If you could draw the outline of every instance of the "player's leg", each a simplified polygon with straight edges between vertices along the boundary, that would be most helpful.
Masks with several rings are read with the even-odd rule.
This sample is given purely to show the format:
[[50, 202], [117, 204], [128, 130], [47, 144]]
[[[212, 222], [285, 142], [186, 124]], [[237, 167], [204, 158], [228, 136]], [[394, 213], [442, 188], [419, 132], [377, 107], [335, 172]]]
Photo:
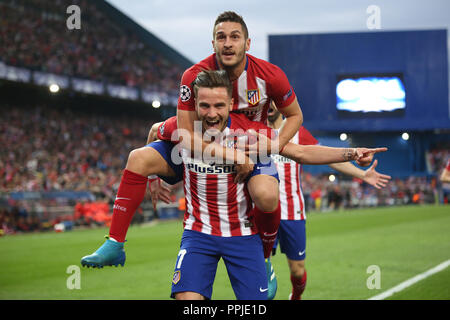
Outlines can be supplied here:
[[276, 238], [277, 232], [280, 223], [281, 211], [280, 213], [278, 174], [275, 164], [272, 162], [265, 164], [256, 163], [254, 170], [248, 179], [247, 186], [248, 190], [254, 204], [252, 215], [253, 215], [260, 235], [263, 242], [264, 254], [264, 258], [269, 258], [274, 243]]
[[286, 255], [290, 271], [290, 278], [292, 286], [292, 291], [290, 297], [291, 300], [300, 300], [306, 285], [306, 271], [305, 267], [306, 251], [306, 237], [305, 220], [282, 220], [280, 226], [279, 242], [280, 244], [280, 251]]
[[206, 300], [206, 298], [202, 295], [198, 293], [194, 292], [179, 292], [175, 294], [175, 299], [178, 300]]
[[250, 236], [241, 236], [225, 237], [221, 238], [222, 255], [233, 290], [238, 300], [266, 300], [268, 290], [267, 283], [268, 283], [264, 261], [261, 239], [257, 234]]
[[171, 297], [180, 300], [186, 299], [189, 300], [196, 300], [211, 299], [214, 280], [220, 255], [218, 253], [218, 247], [216, 240], [213, 236], [190, 230], [184, 230], [182, 238], [180, 248], [175, 265], [175, 269], [173, 275]]
[[305, 260], [291, 260], [287, 258], [290, 271], [290, 278], [292, 286], [292, 291], [289, 297], [290, 300], [301, 300], [301, 297], [305, 289], [307, 280], [307, 275], [305, 267]]
[[247, 186], [250, 195], [254, 203], [254, 207], [252, 211], [259, 234], [263, 244], [263, 251], [268, 281], [268, 299], [274, 299], [277, 289], [277, 282], [276, 275], [270, 260], [270, 255], [275, 241], [277, 237], [278, 228], [280, 223], [281, 214], [279, 198], [279, 181], [276, 166], [272, 161], [265, 164], [257, 163], [248, 181]]
[[[119, 242], [124, 242], [128, 228], [135, 212], [144, 199], [149, 174], [150, 175], [159, 175], [165, 180], [175, 177], [177, 171], [178, 173], [178, 179], [182, 180], [182, 174], [172, 161], [171, 156], [174, 145], [168, 142], [162, 141], [156, 141], [144, 147], [133, 150], [130, 154], [119, 187], [114, 204], [112, 220], [109, 235], [113, 239]], [[168, 181], [169, 183], [174, 181]]]
[[146, 146], [132, 151], [129, 155], [126, 167], [123, 173], [113, 208], [113, 214], [108, 239], [96, 252], [81, 259], [81, 264], [84, 266], [101, 267], [111, 265], [124, 265], [125, 261], [125, 254], [123, 248], [127, 231], [134, 214], [144, 197], [148, 181], [147, 176], [156, 174], [168, 182], [173, 183], [182, 179], [182, 170], [171, 162], [171, 155], [174, 145], [167, 142], [161, 141], [157, 141]]

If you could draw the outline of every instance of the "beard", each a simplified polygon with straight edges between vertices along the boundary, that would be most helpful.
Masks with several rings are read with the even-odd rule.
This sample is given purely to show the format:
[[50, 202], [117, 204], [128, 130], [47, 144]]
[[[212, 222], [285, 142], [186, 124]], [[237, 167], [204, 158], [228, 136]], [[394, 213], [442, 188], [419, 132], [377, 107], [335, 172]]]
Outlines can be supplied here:
[[235, 58], [234, 62], [229, 62], [224, 60], [223, 58], [224, 56], [222, 52], [218, 52], [218, 50], [216, 50], [216, 55], [220, 63], [225, 70], [232, 70], [239, 66], [245, 58], [245, 48], [243, 47], [238, 51], [234, 51], [234, 56]]

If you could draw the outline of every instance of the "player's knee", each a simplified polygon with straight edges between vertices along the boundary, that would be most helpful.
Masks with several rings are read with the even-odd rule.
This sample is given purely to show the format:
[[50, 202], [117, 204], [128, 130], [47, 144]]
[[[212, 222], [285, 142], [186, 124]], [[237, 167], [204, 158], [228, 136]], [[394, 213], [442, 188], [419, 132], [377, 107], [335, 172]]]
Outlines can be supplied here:
[[267, 212], [271, 212], [277, 209], [279, 201], [279, 188], [278, 181], [275, 177], [267, 175], [261, 174], [263, 175], [256, 175], [251, 178], [248, 183], [247, 186], [252, 199], [256, 207], [261, 210]]
[[135, 149], [130, 152], [128, 158], [127, 165], [130, 164], [134, 164], [140, 162], [141, 162], [144, 160], [144, 156], [142, 148], [137, 148], [139, 149]]
[[148, 175], [146, 171], [147, 171], [148, 163], [148, 157], [144, 149], [144, 148], [133, 149], [129, 154], [126, 169], [142, 175]]
[[296, 262], [290, 261], [293, 263], [290, 263], [290, 271], [292, 276], [296, 278], [302, 278], [305, 272], [305, 268], [304, 261], [294, 261]]
[[262, 211], [271, 212], [275, 210], [277, 208], [279, 200], [279, 196], [278, 189], [274, 190], [271, 189], [273, 188], [266, 188], [266, 186], [262, 185], [252, 194], [252, 199], [257, 207]]

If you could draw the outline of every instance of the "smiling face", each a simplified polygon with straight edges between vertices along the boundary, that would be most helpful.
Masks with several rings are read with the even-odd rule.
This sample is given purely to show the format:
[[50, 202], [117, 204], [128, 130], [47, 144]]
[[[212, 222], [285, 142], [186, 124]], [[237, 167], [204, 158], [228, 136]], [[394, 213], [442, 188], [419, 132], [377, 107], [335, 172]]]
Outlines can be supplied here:
[[226, 21], [217, 24], [214, 29], [214, 38], [212, 42], [217, 59], [222, 68], [227, 69], [233, 69], [245, 64], [245, 53], [250, 49], [250, 41], [243, 29], [241, 23]]
[[226, 126], [233, 101], [225, 87], [215, 87], [213, 88], [201, 87], [197, 89], [195, 101], [196, 101], [196, 110], [199, 120], [202, 121], [202, 127], [204, 133], [207, 130], [214, 130], [223, 131]]

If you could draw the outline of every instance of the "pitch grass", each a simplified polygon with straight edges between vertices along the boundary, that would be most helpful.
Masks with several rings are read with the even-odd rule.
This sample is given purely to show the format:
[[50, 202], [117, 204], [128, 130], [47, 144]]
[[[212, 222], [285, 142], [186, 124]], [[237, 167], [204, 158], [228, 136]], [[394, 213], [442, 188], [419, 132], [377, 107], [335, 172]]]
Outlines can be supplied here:
[[[308, 283], [303, 299], [367, 299], [437, 265], [450, 258], [450, 206], [409, 206], [308, 214], [307, 222], [307, 251], [306, 266], [308, 273]], [[70, 265], [80, 266], [80, 258], [95, 251], [103, 242], [107, 229], [80, 230], [61, 233], [49, 233], [14, 235], [0, 238], [0, 299], [150, 299], [154, 300], [169, 299], [172, 275], [182, 232], [182, 221], [169, 221], [150, 226], [135, 226], [130, 228], [126, 245], [127, 260], [124, 267], [108, 267], [101, 269], [81, 268], [81, 289], [68, 290], [67, 285], [68, 276], [67, 269]], [[391, 299], [450, 299], [450, 270], [446, 269], [389, 298]], [[287, 299], [291, 289], [288, 268], [285, 256], [279, 252], [272, 258], [278, 279], [278, 291], [276, 299]], [[223, 262], [220, 262], [213, 291], [213, 299], [235, 299]], [[366, 283], [371, 274], [367, 273], [367, 268], [373, 265], [380, 267], [381, 289], [368, 289]]]

